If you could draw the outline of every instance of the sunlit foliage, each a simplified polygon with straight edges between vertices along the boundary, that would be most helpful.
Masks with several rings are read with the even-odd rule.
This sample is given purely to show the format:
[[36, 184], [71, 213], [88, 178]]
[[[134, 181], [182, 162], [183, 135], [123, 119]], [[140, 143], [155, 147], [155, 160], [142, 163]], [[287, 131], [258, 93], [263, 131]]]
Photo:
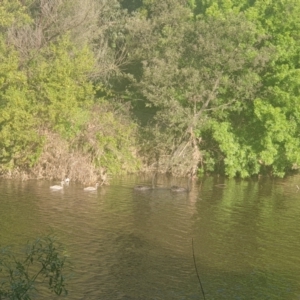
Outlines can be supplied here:
[[[300, 126], [299, 93], [299, 61], [300, 3], [295, 0], [255, 0], [166, 0], [122, 1], [88, 0], [67, 2], [59, 0], [49, 1], [37, 0], [11, 1], [3, 0], [0, 4], [0, 171], [4, 175], [20, 169], [28, 173], [36, 166], [44, 177], [53, 177], [56, 169], [58, 174], [70, 172], [74, 153], [94, 168], [107, 167], [112, 173], [133, 172], [141, 168], [161, 167], [161, 171], [180, 175], [217, 172], [230, 176], [247, 177], [260, 174], [282, 176], [299, 168], [300, 158], [298, 154]], [[61, 141], [56, 145], [61, 145], [66, 159], [65, 171], [54, 167], [51, 175], [43, 170], [43, 160], [47, 161], [55, 157], [55, 151], [48, 157], [45, 152], [53, 143], [54, 135]]]

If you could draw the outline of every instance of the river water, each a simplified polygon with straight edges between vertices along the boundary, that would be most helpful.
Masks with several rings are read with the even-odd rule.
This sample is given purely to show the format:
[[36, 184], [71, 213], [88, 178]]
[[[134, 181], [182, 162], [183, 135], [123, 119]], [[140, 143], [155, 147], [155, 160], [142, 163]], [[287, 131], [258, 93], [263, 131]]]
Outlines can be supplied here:
[[[185, 299], [204, 299], [201, 290], [194, 263], [194, 257], [205, 295], [207, 300], [218, 299], [283, 299], [288, 300], [300, 299], [300, 191], [297, 187], [300, 182], [300, 176], [295, 176], [284, 179], [265, 179], [242, 181], [217, 177], [208, 177], [193, 183], [191, 193], [173, 193], [166, 188], [173, 184], [186, 186], [186, 179], [158, 177], [159, 188], [151, 191], [138, 192], [133, 190], [134, 184], [151, 184], [151, 178], [140, 176], [128, 176], [112, 179], [109, 186], [100, 187], [97, 192], [85, 192], [80, 184], [72, 183], [61, 191], [50, 191], [49, 186], [55, 182], [39, 181], [22, 181], [0, 180], [0, 247], [11, 245], [15, 247], [23, 247], [27, 241], [50, 233], [54, 234], [65, 247], [65, 252], [72, 267], [67, 287], [69, 292], [65, 299], [145, 300], [150, 299], [174, 300]], [[43, 290], [38, 299], [57, 299]]]

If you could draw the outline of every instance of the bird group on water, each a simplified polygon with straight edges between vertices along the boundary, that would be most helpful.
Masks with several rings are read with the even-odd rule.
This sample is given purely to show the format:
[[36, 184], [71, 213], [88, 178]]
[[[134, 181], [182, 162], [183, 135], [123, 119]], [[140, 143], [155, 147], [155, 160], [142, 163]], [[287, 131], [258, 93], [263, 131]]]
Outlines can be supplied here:
[[[70, 183], [70, 179], [68, 178], [64, 179], [66, 180], [61, 181], [60, 185], [56, 185], [50, 186], [50, 189], [54, 191], [55, 189], [55, 191], [62, 190], [64, 186], [64, 185], [68, 185]], [[96, 191], [100, 185], [98, 182], [94, 185], [96, 186], [92, 186], [84, 187], [83, 190], [86, 191]], [[101, 184], [102, 185], [104, 182]]]
[[[176, 193], [189, 193], [191, 189], [190, 185], [191, 177], [190, 175], [187, 180], [187, 186], [185, 187], [174, 185], [170, 186], [172, 187], [164, 188]], [[134, 186], [134, 190], [139, 191], [147, 191], [157, 189], [159, 188], [155, 186], [155, 179], [157, 175], [158, 174], [154, 174], [152, 178], [152, 184], [150, 185], [138, 185]], [[63, 190], [64, 186], [65, 185], [69, 185], [70, 183], [70, 178], [66, 177], [68, 178], [66, 178], [60, 182], [60, 185], [56, 185], [50, 186], [50, 190], [56, 191]], [[106, 182], [107, 178], [105, 172], [105, 177], [101, 177], [102, 181], [100, 185], [98, 181], [94, 186], [83, 187], [83, 191], [97, 191], [98, 187], [102, 185]]]
[[[190, 175], [187, 180], [187, 186], [185, 187], [174, 185], [173, 185], [170, 187], [165, 189], [169, 189], [171, 192], [178, 193], [189, 193], [191, 189], [190, 184], [191, 179], [192, 179]], [[138, 185], [134, 186], [134, 190], [139, 191], [147, 191], [157, 189], [156, 185], [155, 187], [155, 182], [156, 174], [154, 174], [152, 178], [152, 185]]]

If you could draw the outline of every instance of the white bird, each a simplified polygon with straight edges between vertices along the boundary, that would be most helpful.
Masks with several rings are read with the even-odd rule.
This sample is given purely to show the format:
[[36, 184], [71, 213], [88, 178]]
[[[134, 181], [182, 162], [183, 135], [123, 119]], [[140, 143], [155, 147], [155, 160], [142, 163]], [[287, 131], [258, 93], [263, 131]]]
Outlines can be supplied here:
[[63, 185], [66, 183], [63, 181], [61, 181], [61, 185], [56, 185], [50, 186], [50, 189], [53, 190], [62, 190], [63, 189]]
[[69, 179], [68, 177], [64, 180], [66, 184], [69, 184], [70, 182], [70, 177]]
[[99, 183], [96, 183], [95, 187], [86, 187], [85, 186], [84, 191], [96, 191], [99, 185]]

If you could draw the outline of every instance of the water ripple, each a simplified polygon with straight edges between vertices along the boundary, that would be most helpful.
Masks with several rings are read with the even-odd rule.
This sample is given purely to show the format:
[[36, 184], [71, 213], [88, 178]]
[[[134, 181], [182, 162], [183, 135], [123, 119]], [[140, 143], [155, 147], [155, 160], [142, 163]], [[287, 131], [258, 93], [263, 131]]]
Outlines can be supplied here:
[[[43, 181], [35, 181], [23, 182], [0, 180], [0, 245], [22, 245], [39, 235], [54, 233], [65, 246], [68, 259], [72, 265], [72, 276], [69, 280], [69, 299], [155, 299], [172, 300], [201, 298], [201, 292], [195, 270], [193, 255], [194, 250], [197, 267], [208, 299], [300, 299], [300, 289], [298, 283], [300, 276], [299, 234], [300, 208], [299, 194], [290, 188], [295, 185], [295, 179], [276, 182], [239, 182], [217, 178], [207, 178], [203, 183], [194, 183], [191, 193], [174, 194], [167, 189], [172, 183], [168, 178], [159, 178], [158, 185], [162, 188], [140, 193], [133, 190], [134, 184], [150, 184], [149, 177], [129, 177], [114, 180], [110, 186], [102, 187], [95, 193], [84, 192], [81, 185], [72, 183], [62, 191], [50, 191], [49, 186], [55, 183]], [[56, 299], [50, 296], [43, 290], [43, 299]], [[192, 238], [195, 242], [192, 250]]]

